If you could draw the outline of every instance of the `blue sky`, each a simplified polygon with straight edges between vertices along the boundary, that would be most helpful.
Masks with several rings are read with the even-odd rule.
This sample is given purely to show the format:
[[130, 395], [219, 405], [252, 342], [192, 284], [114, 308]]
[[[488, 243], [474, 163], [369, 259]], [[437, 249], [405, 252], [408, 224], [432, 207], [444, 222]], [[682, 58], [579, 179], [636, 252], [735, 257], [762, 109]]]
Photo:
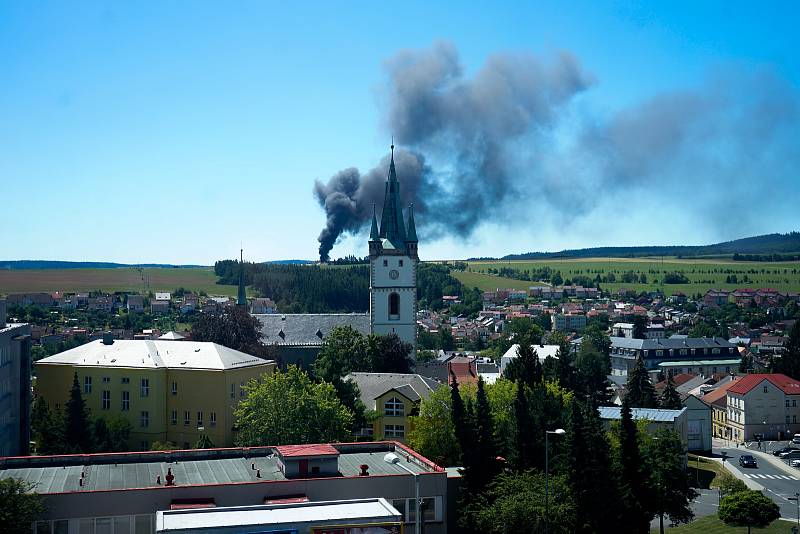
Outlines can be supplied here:
[[[731, 84], [767, 73], [793, 105], [800, 83], [797, 3], [679, 2], [627, 3], [595, 2], [388, 2], [13, 2], [0, 2], [0, 259], [50, 259], [143, 262], [204, 263], [235, 256], [242, 241], [249, 259], [317, 258], [317, 237], [326, 217], [312, 194], [313, 183], [348, 167], [373, 168], [387, 152], [391, 130], [386, 120], [385, 61], [404, 49], [425, 50], [443, 41], [456, 48], [467, 79], [494, 53], [529, 53], [545, 59], [565, 50], [575, 56], [593, 83], [564, 109], [552, 142], [569, 144], [587, 123], [611, 122], [659, 94], [703, 88], [722, 78]], [[775, 195], [778, 207], [717, 204], [707, 220], [690, 201], [694, 187], [619, 186], [624, 202], [599, 201], [581, 213], [553, 216], [535, 196], [497, 207], [507, 213], [486, 213], [468, 237], [420, 238], [422, 259], [449, 258], [604, 245], [701, 243], [798, 228], [796, 164], [800, 145], [780, 143], [768, 168], [747, 169], [753, 180], [727, 190], [724, 181], [710, 183], [708, 195]], [[343, 237], [332, 256], [368, 252], [362, 236]], [[773, 177], [766, 192], [759, 172]], [[510, 222], [507, 210], [520, 210]]]

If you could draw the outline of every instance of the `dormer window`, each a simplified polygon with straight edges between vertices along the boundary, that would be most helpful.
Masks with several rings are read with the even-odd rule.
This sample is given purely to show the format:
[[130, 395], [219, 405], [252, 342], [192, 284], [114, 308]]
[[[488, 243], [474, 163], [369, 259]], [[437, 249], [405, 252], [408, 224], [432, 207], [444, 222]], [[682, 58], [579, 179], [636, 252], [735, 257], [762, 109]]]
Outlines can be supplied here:
[[396, 397], [392, 397], [386, 401], [384, 405], [385, 411], [385, 416], [404, 416], [404, 404], [400, 399]]
[[322, 339], [323, 338], [323, 334], [320, 329], [318, 329], [315, 334], [318, 338]]
[[279, 337], [281, 337], [281, 339], [285, 339], [286, 336], [285, 335], [284, 331], [281, 329], [278, 334]]

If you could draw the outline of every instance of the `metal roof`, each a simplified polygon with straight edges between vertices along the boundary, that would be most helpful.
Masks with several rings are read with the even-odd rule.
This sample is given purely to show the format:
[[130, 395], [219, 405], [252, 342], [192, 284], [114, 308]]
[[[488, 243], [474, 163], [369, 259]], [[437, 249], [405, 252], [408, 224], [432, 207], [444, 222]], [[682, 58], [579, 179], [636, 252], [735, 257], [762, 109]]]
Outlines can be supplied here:
[[253, 314], [261, 322], [262, 340], [265, 344], [311, 346], [321, 346], [325, 336], [329, 334], [333, 328], [341, 326], [350, 326], [364, 335], [368, 335], [370, 331], [370, 319], [369, 314]]
[[126, 368], [144, 368], [199, 369], [220, 370], [235, 369], [263, 365], [274, 362], [266, 360], [210, 342], [185, 341], [177, 342], [166, 340], [116, 340], [111, 344], [104, 344], [102, 340], [96, 340], [38, 361], [35, 365], [71, 365], [83, 367]]
[[[277, 456], [273, 447], [198, 450], [142, 453], [129, 453], [0, 458], [0, 478], [18, 478], [34, 485], [37, 493], [59, 493], [104, 490], [117, 490], [164, 487], [167, 473], [171, 469], [176, 486], [265, 482], [287, 480], [279, 468]], [[361, 444], [337, 444], [339, 474], [344, 477], [360, 476], [362, 464], [366, 464], [370, 475], [404, 474], [408, 472], [396, 465], [385, 462], [382, 457], [388, 452], [394, 451], [403, 458], [408, 454], [391, 443], [372, 442]], [[438, 471], [435, 467], [427, 466], [417, 461], [403, 461], [403, 465], [417, 473]]]
[[740, 363], [740, 359], [726, 359], [724, 360], [696, 360], [674, 361], [668, 361], [657, 364], [660, 367], [685, 366], [708, 365], [731, 365]]
[[637, 339], [611, 336], [610, 339], [613, 347], [640, 350], [655, 350], [693, 348], [733, 348], [736, 346], [723, 338], [682, 338], [674, 336], [669, 338], [653, 339]]
[[[686, 411], [686, 408], [679, 410], [641, 408], [631, 408], [632, 416], [634, 420], [638, 420], [643, 419], [656, 422], [672, 422]], [[601, 419], [616, 420], [621, 419], [621, 407], [607, 407], [603, 406], [598, 408]]]

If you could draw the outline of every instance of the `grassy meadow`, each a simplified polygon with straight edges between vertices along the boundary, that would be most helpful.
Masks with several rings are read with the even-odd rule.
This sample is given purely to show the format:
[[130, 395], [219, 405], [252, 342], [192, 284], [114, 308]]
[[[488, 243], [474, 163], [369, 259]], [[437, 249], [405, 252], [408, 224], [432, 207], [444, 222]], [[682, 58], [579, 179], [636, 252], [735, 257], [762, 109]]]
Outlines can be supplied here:
[[[682, 259], [666, 258], [606, 258], [560, 259], [507, 261], [471, 261], [467, 272], [455, 274], [464, 284], [473, 284], [483, 290], [499, 288], [520, 288], [535, 284], [529, 282], [499, 277], [488, 273], [489, 269], [508, 268], [523, 272], [548, 267], [554, 271], [560, 271], [564, 280], [580, 275], [594, 278], [598, 274], [602, 277], [611, 273], [615, 275], [617, 282], [601, 283], [601, 288], [612, 291], [622, 287], [640, 292], [660, 288], [667, 295], [677, 292], [688, 294], [702, 293], [711, 288], [733, 289], [747, 287], [751, 288], [768, 287], [783, 291], [800, 292], [800, 262], [735, 262], [729, 259]], [[689, 279], [689, 284], [660, 284], [665, 273], [682, 273]], [[645, 273], [648, 283], [620, 283], [621, 275], [631, 270], [638, 275]], [[726, 283], [727, 275], [736, 275], [739, 283]], [[741, 282], [745, 275], [750, 279], [746, 284]]]
[[180, 287], [196, 292], [202, 291], [210, 295], [227, 296], [236, 296], [237, 286], [217, 285], [213, 267], [202, 268], [114, 268], [60, 269], [14, 270], [0, 270], [0, 294], [32, 292], [84, 292], [88, 291], [125, 292], [173, 291]]

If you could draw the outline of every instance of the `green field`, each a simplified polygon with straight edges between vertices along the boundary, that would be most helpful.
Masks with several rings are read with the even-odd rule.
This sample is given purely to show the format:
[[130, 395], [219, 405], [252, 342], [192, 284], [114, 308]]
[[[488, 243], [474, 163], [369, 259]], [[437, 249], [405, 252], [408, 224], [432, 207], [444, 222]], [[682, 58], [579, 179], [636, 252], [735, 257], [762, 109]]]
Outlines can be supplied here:
[[476, 287], [483, 291], [490, 291], [498, 289], [522, 289], [527, 290], [530, 286], [541, 285], [540, 283], [503, 278], [493, 275], [475, 272], [462, 272], [454, 271], [452, 275], [468, 287]]
[[[660, 288], [667, 295], [677, 292], [688, 294], [703, 293], [711, 288], [733, 289], [746, 287], [753, 288], [767, 287], [789, 292], [800, 292], [800, 262], [735, 262], [729, 259], [625, 258], [589, 258], [584, 259], [560, 259], [508, 261], [478, 261], [468, 262], [469, 272], [455, 274], [465, 284], [476, 275], [482, 274], [490, 278], [474, 278], [481, 289], [508, 288], [519, 288], [535, 284], [488, 274], [488, 269], [510, 268], [521, 272], [548, 267], [554, 271], [559, 271], [565, 280], [577, 275], [593, 277], [614, 273], [617, 282], [600, 283], [603, 289], [613, 291], [621, 287], [639, 292]], [[665, 273], [682, 273], [690, 280], [689, 284], [655, 284], [655, 280], [661, 281]], [[618, 280], [626, 271], [632, 271], [638, 275], [645, 273], [648, 283], [623, 283]], [[735, 275], [740, 283], [725, 283], [728, 275]], [[746, 284], [741, 281], [745, 275], [750, 279]]]
[[[726, 525], [715, 515], [698, 519], [688, 524], [672, 528], [666, 528], [669, 520], [665, 520], [665, 532], [672, 534], [690, 534], [694, 533], [709, 534], [746, 534], [748, 531], [747, 527], [732, 527]], [[775, 534], [790, 534], [792, 531], [793, 522], [777, 520], [765, 528], [751, 528], [752, 533]], [[655, 533], [659, 530], [652, 530], [651, 532]]]
[[89, 291], [126, 292], [173, 291], [180, 287], [196, 292], [204, 292], [210, 295], [227, 296], [236, 296], [237, 286], [217, 285], [213, 268], [207, 268], [119, 268], [67, 269], [15, 270], [0, 270], [0, 294], [35, 292], [48, 292], [59, 291], [68, 293]]

